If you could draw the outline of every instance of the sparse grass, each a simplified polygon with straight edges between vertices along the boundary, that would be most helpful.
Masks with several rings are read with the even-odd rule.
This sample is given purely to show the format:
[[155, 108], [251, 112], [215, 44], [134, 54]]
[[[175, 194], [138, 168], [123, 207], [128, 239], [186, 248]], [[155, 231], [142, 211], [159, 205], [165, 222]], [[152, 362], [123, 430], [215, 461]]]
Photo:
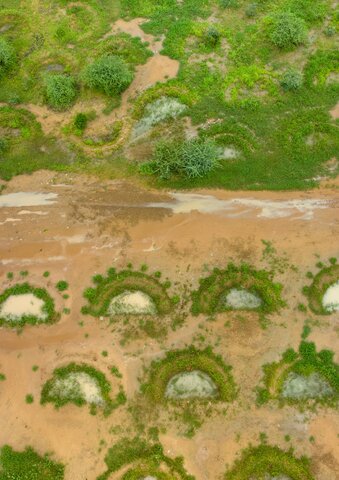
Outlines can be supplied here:
[[308, 287], [304, 287], [303, 292], [308, 296], [310, 309], [315, 313], [319, 315], [328, 315], [333, 313], [324, 307], [322, 302], [324, 294], [328, 288], [339, 280], [339, 267], [336, 263], [326, 266], [322, 262], [318, 268], [322, 269], [315, 275], [312, 284]]
[[127, 291], [141, 291], [150, 297], [154, 303], [158, 314], [162, 315], [170, 313], [172, 309], [172, 303], [170, 298], [167, 293], [165, 285], [160, 283], [157, 279], [150, 275], [137, 271], [125, 270], [118, 272], [112, 268], [107, 271], [107, 277], [99, 276], [95, 276], [93, 280], [97, 287], [92, 288], [87, 288], [84, 293], [84, 297], [88, 300], [89, 305], [82, 307], [82, 313], [89, 314], [95, 316], [108, 315], [108, 310], [111, 300], [115, 297]]
[[275, 477], [281, 475], [285, 475], [294, 480], [315, 480], [310, 471], [308, 460], [304, 457], [299, 459], [294, 456], [292, 450], [284, 451], [275, 446], [263, 444], [255, 447], [251, 446], [244, 450], [240, 459], [236, 461], [232, 469], [225, 474], [225, 480], [247, 480], [250, 478], [264, 478], [265, 475], [270, 475]]
[[0, 373], [0, 381], [2, 381], [6, 380], [6, 375], [2, 373]]
[[[279, 401], [280, 405], [289, 404], [296, 404], [303, 408], [318, 404], [332, 406], [336, 406], [339, 396], [339, 366], [333, 360], [334, 352], [327, 350], [322, 350], [317, 354], [315, 344], [311, 342], [301, 341], [298, 353], [290, 348], [285, 351], [282, 355], [282, 359], [278, 362], [274, 362], [263, 366], [264, 376], [263, 380], [264, 386], [257, 389], [257, 404], [260, 405], [267, 403], [270, 399], [275, 399]], [[332, 394], [324, 396], [313, 396], [299, 398], [285, 397], [282, 396], [284, 385], [287, 379], [291, 373], [301, 376], [306, 378], [315, 373], [325, 380], [332, 389]]]
[[260, 312], [269, 313], [274, 312], [285, 305], [281, 297], [282, 285], [278, 283], [273, 282], [272, 274], [264, 270], [256, 270], [252, 267], [246, 264], [241, 264], [239, 267], [230, 263], [224, 271], [217, 268], [213, 270], [212, 274], [207, 277], [200, 280], [200, 285], [198, 290], [192, 293], [192, 314], [197, 315], [200, 313], [210, 314], [229, 310], [233, 309], [223, 302], [224, 296], [232, 289], [236, 288], [245, 289], [254, 294], [258, 295], [263, 303], [256, 309]]
[[0, 296], [0, 307], [10, 296], [30, 293], [42, 300], [43, 300], [44, 304], [41, 312], [46, 314], [46, 318], [42, 319], [38, 317], [30, 315], [24, 315], [16, 320], [12, 320], [8, 318], [0, 318], [0, 325], [3, 325], [11, 327], [21, 327], [27, 324], [33, 325], [41, 323], [55, 323], [59, 318], [59, 314], [55, 310], [55, 306], [54, 301], [49, 294], [46, 289], [32, 286], [27, 283], [17, 284], [5, 290]]
[[122, 476], [122, 480], [136, 480], [150, 475], [154, 475], [160, 480], [194, 480], [194, 477], [187, 474], [183, 464], [183, 457], [177, 457], [173, 459], [166, 456], [161, 445], [157, 443], [149, 443], [145, 440], [139, 437], [131, 438], [124, 438], [110, 448], [105, 458], [107, 466], [107, 471], [98, 477], [98, 480], [108, 480], [113, 472], [117, 472], [131, 463], [131, 467]]
[[26, 403], [28, 404], [32, 404], [34, 401], [34, 396], [31, 394], [27, 394], [25, 398]]
[[[198, 350], [192, 346], [184, 350], [175, 350], [167, 352], [165, 358], [152, 362], [148, 375], [148, 382], [142, 385], [142, 391], [153, 403], [162, 403], [166, 402], [165, 392], [168, 383], [176, 374], [198, 370], [208, 375], [217, 387], [217, 396], [214, 398], [208, 398], [208, 402], [213, 401], [220, 401], [229, 402], [233, 401], [236, 396], [237, 390], [231, 372], [231, 367], [225, 364], [221, 356], [215, 355], [209, 347], [204, 350]], [[204, 399], [198, 399], [196, 401], [204, 402]]]
[[35, 480], [39, 479], [48, 480], [64, 480], [64, 466], [60, 463], [55, 462], [47, 455], [41, 456], [30, 447], [26, 447], [25, 451], [14, 451], [9, 445], [4, 445], [0, 450], [0, 462], [1, 466], [0, 477], [1, 480]]
[[[95, 413], [98, 408], [102, 408], [105, 415], [109, 415], [113, 410], [126, 402], [126, 398], [121, 386], [119, 392], [113, 401], [110, 396], [111, 386], [104, 374], [88, 364], [81, 364], [71, 363], [66, 366], [58, 368], [54, 370], [52, 378], [45, 383], [42, 389], [40, 402], [42, 405], [50, 402], [54, 404], [57, 409], [69, 403], [72, 403], [78, 406], [82, 406], [88, 402], [74, 380], [68, 389], [67, 382], [71, 375], [85, 374], [94, 381], [98, 388], [100, 395], [100, 402], [90, 402], [91, 412]], [[63, 382], [66, 382], [63, 389]]]

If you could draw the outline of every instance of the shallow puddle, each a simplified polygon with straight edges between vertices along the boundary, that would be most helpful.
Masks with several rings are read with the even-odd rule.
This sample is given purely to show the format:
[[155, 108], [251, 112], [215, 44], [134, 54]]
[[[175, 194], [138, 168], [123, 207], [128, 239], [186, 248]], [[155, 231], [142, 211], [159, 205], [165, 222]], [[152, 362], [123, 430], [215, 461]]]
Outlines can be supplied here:
[[57, 198], [58, 194], [54, 193], [27, 192], [18, 192], [2, 195], [0, 195], [0, 207], [19, 207], [38, 206], [49, 205], [55, 203]]

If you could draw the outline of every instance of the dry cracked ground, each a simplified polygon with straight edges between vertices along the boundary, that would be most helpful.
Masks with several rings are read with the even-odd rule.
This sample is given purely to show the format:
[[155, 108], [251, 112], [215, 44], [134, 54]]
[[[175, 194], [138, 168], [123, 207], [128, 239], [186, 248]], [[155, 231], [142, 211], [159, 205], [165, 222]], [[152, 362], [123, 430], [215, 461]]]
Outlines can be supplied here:
[[[298, 348], [306, 315], [296, 307], [305, 300], [300, 290], [307, 283], [306, 272], [314, 269], [317, 261], [338, 256], [339, 220], [339, 194], [336, 185], [326, 185], [309, 192], [249, 192], [199, 191], [186, 193], [146, 191], [139, 185], [117, 181], [101, 181], [89, 177], [41, 171], [31, 176], [19, 176], [9, 182], [0, 199], [0, 279], [3, 290], [8, 284], [7, 273], [28, 270], [30, 283], [40, 283], [45, 270], [52, 272], [46, 284], [65, 279], [69, 284], [69, 299], [56, 298], [58, 310], [70, 309], [70, 314], [63, 314], [60, 321], [50, 326], [26, 326], [21, 333], [2, 327], [0, 334], [0, 371], [6, 372], [6, 381], [0, 383], [0, 409], [1, 413], [0, 444], [9, 444], [18, 450], [30, 445], [40, 452], [53, 452], [54, 458], [66, 463], [66, 480], [92, 480], [105, 471], [104, 457], [108, 447], [116, 441], [116, 427], [127, 434], [133, 433], [133, 424], [126, 408], [120, 408], [106, 418], [90, 415], [88, 409], [69, 405], [57, 410], [51, 405], [39, 406], [41, 385], [49, 378], [54, 367], [69, 361], [86, 361], [104, 372], [112, 364], [117, 365], [123, 375], [123, 385], [129, 401], [137, 393], [143, 365], [167, 350], [188, 345], [203, 331], [206, 345], [210, 344], [231, 366], [240, 391], [236, 402], [228, 407], [226, 415], [207, 418], [192, 439], [183, 437], [174, 424], [168, 421], [166, 433], [159, 436], [168, 456], [184, 455], [187, 471], [199, 480], [219, 479], [243, 447], [258, 442], [259, 433], [264, 432], [271, 443], [286, 448], [286, 435], [290, 436], [297, 455], [306, 455], [312, 458], [312, 469], [317, 480], [336, 480], [339, 476], [338, 454], [338, 416], [330, 409], [302, 412], [292, 407], [279, 408], [274, 404], [256, 408], [254, 390], [262, 377], [262, 364], [279, 360], [281, 353], [289, 347]], [[109, 266], [124, 268], [129, 261], [136, 267], [146, 263], [151, 271], [160, 270], [170, 280], [196, 288], [207, 267], [223, 267], [231, 260], [266, 267], [273, 264], [282, 271], [275, 278], [284, 284], [283, 295], [289, 305], [271, 317], [267, 328], [262, 328], [255, 313], [218, 315], [215, 322], [208, 322], [205, 317], [188, 317], [181, 328], [169, 332], [168, 337], [160, 342], [142, 335], [122, 347], [118, 331], [105, 321], [82, 315], [80, 310], [84, 302], [82, 294], [94, 274], [105, 272]], [[337, 349], [338, 314], [320, 318], [309, 337], [320, 348]], [[264, 240], [277, 252], [263, 256]], [[36, 401], [28, 406], [24, 398], [30, 392]], [[33, 364], [40, 366], [37, 372], [32, 371]], [[108, 357], [100, 355], [106, 349]]]

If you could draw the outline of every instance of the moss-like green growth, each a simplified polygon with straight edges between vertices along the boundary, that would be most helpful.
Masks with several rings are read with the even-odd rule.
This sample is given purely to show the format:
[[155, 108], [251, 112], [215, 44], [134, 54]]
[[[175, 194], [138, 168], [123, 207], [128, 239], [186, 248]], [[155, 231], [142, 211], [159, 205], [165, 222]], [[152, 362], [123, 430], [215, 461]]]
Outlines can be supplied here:
[[280, 405], [289, 404], [295, 404], [299, 405], [303, 408], [318, 404], [322, 404], [330, 406], [336, 406], [339, 395], [339, 366], [333, 360], [333, 352], [328, 350], [322, 350], [317, 354], [315, 344], [312, 342], [301, 341], [298, 352], [291, 348], [286, 350], [282, 355], [282, 359], [278, 362], [274, 362], [263, 366], [264, 374], [263, 382], [265, 387], [257, 389], [257, 402], [259, 405], [267, 402], [272, 399], [278, 400]]
[[10, 446], [6, 445], [0, 449], [0, 462], [1, 466], [0, 477], [1, 480], [7, 480], [11, 479], [16, 480], [35, 480], [39, 479], [48, 480], [64, 480], [64, 466], [60, 463], [54, 462], [47, 455], [41, 456], [30, 447], [26, 447], [24, 451], [20, 452], [16, 452]]
[[88, 300], [89, 305], [82, 307], [82, 313], [96, 316], [109, 315], [109, 307], [113, 298], [126, 292], [142, 292], [150, 297], [154, 304], [158, 315], [162, 315], [170, 313], [173, 307], [173, 303], [166, 292], [166, 285], [162, 284], [155, 278], [142, 272], [127, 270], [116, 272], [115, 268], [110, 268], [107, 273], [107, 278], [100, 275], [95, 276], [93, 280], [96, 284], [96, 288], [87, 288], [84, 293], [84, 297]]
[[104, 374], [88, 364], [81, 364], [71, 363], [66, 366], [55, 369], [53, 373], [53, 377], [45, 383], [42, 389], [40, 404], [53, 403], [58, 408], [70, 403], [80, 406], [87, 404], [90, 405], [92, 413], [96, 413], [97, 408], [102, 408], [105, 415], [110, 414], [113, 410], [126, 402], [126, 397], [121, 386], [119, 392], [113, 401], [110, 396], [111, 386]]
[[250, 447], [244, 450], [240, 459], [236, 461], [232, 469], [225, 474], [225, 480], [247, 480], [251, 478], [261, 479], [267, 476], [274, 477], [284, 475], [294, 480], [314, 480], [314, 477], [310, 473], [308, 461], [305, 457], [299, 459], [294, 456], [291, 450], [286, 452], [275, 446], [271, 446], [263, 444], [256, 447]]
[[[198, 350], [192, 346], [186, 349], [167, 352], [165, 358], [159, 360], [153, 361], [150, 367], [149, 378], [148, 382], [142, 385], [142, 391], [146, 395], [155, 403], [161, 403], [166, 401], [166, 390], [171, 379], [178, 374], [197, 371], [207, 375], [211, 379], [217, 390], [216, 395], [211, 398], [190, 398], [190, 401], [195, 400], [200, 402], [209, 401], [219, 401], [230, 402], [234, 400], [236, 396], [236, 386], [231, 371], [231, 367], [225, 364], [221, 356], [214, 354], [209, 347], [203, 350]], [[175, 402], [181, 401], [176, 399]]]
[[248, 264], [242, 264], [238, 267], [230, 262], [225, 270], [221, 270], [217, 268], [213, 270], [212, 274], [207, 277], [200, 280], [200, 288], [192, 294], [192, 314], [197, 315], [200, 313], [212, 314], [233, 309], [225, 300], [229, 292], [233, 289], [244, 289], [250, 293], [259, 297], [261, 301], [260, 305], [255, 309], [265, 313], [270, 313], [276, 311], [284, 305], [281, 295], [282, 285], [278, 283], [273, 283], [272, 274], [264, 270], [256, 270]]
[[309, 301], [309, 305], [312, 311], [317, 314], [322, 315], [328, 315], [332, 313], [332, 311], [323, 306], [323, 298], [326, 291], [329, 287], [339, 281], [339, 265], [334, 264], [323, 268], [317, 273], [314, 278], [312, 283], [310, 287], [305, 287], [303, 291], [308, 297]]
[[107, 471], [98, 478], [98, 480], [108, 480], [111, 474], [118, 471], [127, 465], [132, 464], [130, 468], [121, 476], [122, 480], [138, 480], [145, 477], [154, 476], [160, 480], [194, 480], [193, 476], [187, 474], [183, 464], [183, 458], [179, 457], [172, 459], [166, 456], [161, 445], [157, 443], [150, 444], [145, 440], [136, 436], [134, 439], [124, 438], [114, 445], [108, 452], [105, 459], [107, 466]]
[[[39, 287], [34, 287], [27, 283], [17, 284], [5, 290], [0, 296], [0, 325], [3, 325], [13, 327], [21, 327], [27, 324], [33, 325], [43, 323], [54, 323], [59, 319], [60, 315], [56, 313], [54, 301], [49, 294], [46, 289]], [[22, 295], [25, 294], [32, 294], [36, 297], [44, 302], [41, 311], [43, 317], [31, 315], [23, 315], [14, 319], [7, 316], [1, 316], [1, 307], [8, 298], [15, 295]]]

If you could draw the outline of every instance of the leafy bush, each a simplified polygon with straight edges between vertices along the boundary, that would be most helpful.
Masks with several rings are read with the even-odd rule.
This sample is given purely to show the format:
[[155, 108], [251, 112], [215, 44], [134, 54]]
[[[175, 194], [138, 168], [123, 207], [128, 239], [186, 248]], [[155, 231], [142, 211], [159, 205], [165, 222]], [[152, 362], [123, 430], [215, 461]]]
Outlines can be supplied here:
[[300, 18], [291, 12], [279, 12], [272, 17], [270, 27], [269, 36], [274, 45], [280, 48], [290, 48], [304, 43], [307, 37], [307, 31], [305, 22]]
[[0, 78], [14, 65], [15, 61], [15, 53], [14, 49], [5, 39], [1, 38], [0, 39]]
[[218, 30], [213, 26], [209, 26], [205, 32], [204, 35], [204, 40], [205, 44], [211, 47], [215, 47], [219, 42], [220, 38], [220, 34]]
[[250, 3], [246, 8], [245, 13], [247, 17], [251, 18], [256, 16], [257, 14], [258, 9], [258, 5], [255, 3]]
[[83, 131], [86, 129], [88, 121], [88, 118], [86, 114], [82, 113], [78, 113], [75, 118], [74, 121], [74, 125], [78, 130]]
[[49, 75], [45, 80], [46, 94], [47, 103], [53, 108], [57, 110], [63, 110], [69, 108], [74, 101], [76, 97], [76, 87], [74, 79], [72, 77], [62, 74]]
[[303, 76], [301, 72], [292, 68], [289, 68], [284, 74], [281, 80], [281, 86], [282, 86], [284, 90], [288, 91], [289, 90], [296, 90], [300, 88], [301, 88], [303, 81]]
[[8, 150], [8, 141], [4, 138], [0, 138], [0, 155], [4, 153]]
[[161, 141], [157, 143], [152, 162], [148, 162], [142, 166], [142, 170], [145, 174], [147, 171], [152, 174], [156, 174], [163, 179], [168, 179], [171, 175], [176, 174], [189, 178], [193, 178], [202, 177], [219, 166], [218, 159], [220, 156], [219, 150], [215, 143], [211, 140], [190, 139], [180, 143], [172, 141]]
[[86, 68], [83, 77], [86, 84], [91, 88], [99, 90], [108, 95], [113, 96], [118, 94], [125, 90], [131, 82], [133, 78], [133, 74], [129, 69], [127, 65], [123, 59], [117, 56], [111, 55], [106, 55], [99, 58]]

